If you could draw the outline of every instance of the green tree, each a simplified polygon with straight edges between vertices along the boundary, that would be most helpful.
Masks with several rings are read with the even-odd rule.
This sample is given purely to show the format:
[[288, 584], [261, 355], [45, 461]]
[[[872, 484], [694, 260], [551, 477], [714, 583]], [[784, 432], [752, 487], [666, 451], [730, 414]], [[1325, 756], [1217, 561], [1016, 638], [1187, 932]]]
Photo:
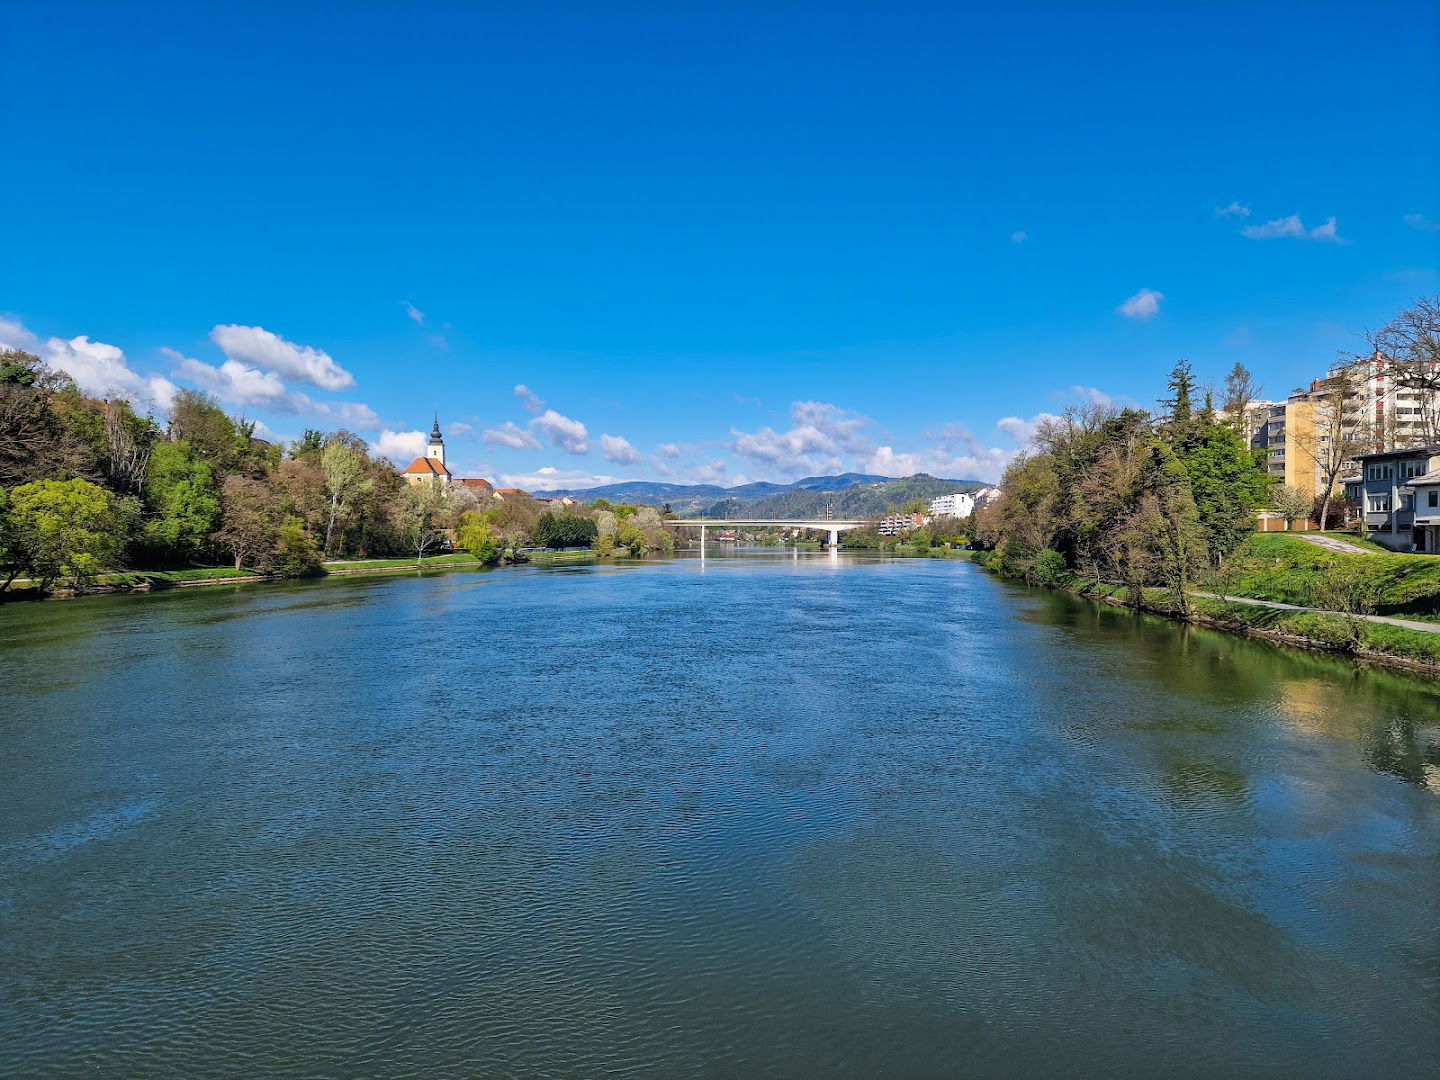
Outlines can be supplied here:
[[1171, 397], [1162, 400], [1162, 404], [1166, 406], [1168, 422], [1173, 426], [1181, 427], [1190, 421], [1193, 411], [1193, 395], [1195, 388], [1195, 381], [1189, 360], [1179, 359], [1174, 366], [1168, 380]]
[[319, 456], [328, 503], [323, 549], [326, 559], [332, 556], [336, 523], [342, 521], [353, 500], [369, 488], [371, 481], [367, 474], [365, 454], [342, 438], [332, 437], [324, 446]]
[[151, 517], [144, 526], [143, 543], [150, 558], [165, 562], [194, 560], [199, 557], [219, 523], [221, 508], [214, 470], [208, 462], [197, 455], [186, 441], [158, 443], [151, 454], [146, 482], [146, 499]]
[[438, 480], [411, 486], [402, 494], [396, 513], [396, 527], [410, 549], [416, 553], [418, 563], [422, 560], [425, 553], [443, 540], [448, 506], [444, 490]]
[[1255, 527], [1256, 513], [1269, 499], [1274, 480], [1259, 465], [1233, 425], [1217, 420], [1213, 413], [1207, 412], [1191, 420], [1185, 441], [1175, 449], [1187, 475], [1210, 565], [1217, 566], [1240, 545]]
[[123, 546], [123, 523], [111, 495], [102, 488], [81, 478], [66, 480], [43, 480], [20, 486], [11, 493], [7, 532], [22, 571], [33, 577], [44, 591], [58, 582], [77, 586], [93, 582], [98, 574], [116, 566]]
[[559, 514], [546, 510], [539, 515], [533, 533], [535, 543], [543, 547], [559, 549], [593, 546], [598, 534], [596, 523], [588, 518], [573, 514]]
[[296, 518], [291, 518], [281, 528], [276, 553], [276, 567], [285, 577], [301, 577], [319, 574], [322, 570], [319, 549], [314, 539], [306, 530], [302, 522]]
[[502, 555], [501, 545], [492, 532], [482, 512], [471, 510], [461, 514], [457, 529], [457, 544], [470, 553], [483, 565], [492, 565], [498, 562]]

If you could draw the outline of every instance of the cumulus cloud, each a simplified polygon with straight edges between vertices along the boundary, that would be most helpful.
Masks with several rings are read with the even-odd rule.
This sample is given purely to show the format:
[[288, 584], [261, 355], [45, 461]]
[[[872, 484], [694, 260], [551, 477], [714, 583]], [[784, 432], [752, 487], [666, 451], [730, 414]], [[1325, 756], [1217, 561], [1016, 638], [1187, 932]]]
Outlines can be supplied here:
[[1440, 222], [1432, 221], [1422, 214], [1416, 213], [1411, 213], [1404, 216], [1404, 223], [1414, 229], [1426, 232], [1440, 232]]
[[68, 339], [52, 337], [43, 341], [17, 319], [0, 316], [0, 347], [20, 349], [39, 356], [46, 365], [69, 376], [84, 394], [96, 397], [123, 397], [137, 404], [169, 408], [178, 389], [174, 383], [158, 375], [143, 375], [131, 369], [120, 347], [92, 340], [86, 334]]
[[642, 460], [642, 455], [625, 438], [602, 433], [598, 440], [602, 456], [607, 460], [621, 464], [633, 464]]
[[795, 401], [790, 408], [792, 428], [779, 432], [768, 426], [751, 433], [731, 428], [731, 449], [741, 456], [770, 465], [783, 466], [788, 470], [818, 473], [844, 471], [843, 453], [862, 454], [873, 450], [873, 442], [862, 434], [869, 419], [833, 404], [810, 401]]
[[1027, 419], [1014, 416], [1004, 417], [996, 423], [997, 429], [1008, 435], [1023, 447], [1029, 447], [1040, 424], [1045, 421], [1060, 419], [1054, 413], [1040, 412]]
[[1095, 387], [1080, 385], [1069, 386], [1067, 394], [1093, 404], [1100, 405], [1109, 405], [1113, 403], [1113, 399], [1111, 395]]
[[1016, 456], [1017, 451], [984, 446], [964, 425], [951, 424], [931, 436], [934, 441], [929, 445], [903, 453], [888, 445], [877, 446], [861, 465], [863, 471], [892, 476], [906, 476], [921, 472], [945, 479], [994, 481], [999, 478], [1007, 464]]
[[368, 405], [351, 402], [314, 402], [313, 407], [315, 412], [333, 421], [340, 427], [354, 430], [369, 431], [380, 429], [383, 423], [378, 415]]
[[514, 393], [528, 412], [535, 414], [540, 413], [545, 405], [544, 401], [524, 384], [519, 384], [514, 387]]
[[376, 439], [369, 442], [373, 451], [401, 464], [406, 464], [415, 458], [424, 455], [428, 437], [426, 433], [419, 431], [396, 432], [385, 428]]
[[661, 456], [672, 460], [681, 457], [684, 451], [679, 444], [671, 442], [672, 443], [662, 443], [657, 447], [657, 451]]
[[1146, 288], [1142, 288], [1121, 304], [1117, 310], [1126, 317], [1147, 320], [1158, 313], [1164, 294], [1156, 290]]
[[481, 437], [483, 442], [491, 445], [504, 446], [516, 449], [539, 449], [542, 444], [532, 433], [521, 428], [512, 421], [507, 421], [498, 428], [484, 430]]
[[588, 453], [588, 430], [585, 424], [561, 414], [552, 409], [548, 409], [530, 422], [531, 427], [541, 432], [550, 440], [551, 444], [571, 454], [580, 455]]
[[474, 430], [473, 426], [467, 423], [461, 422], [454, 422], [447, 425], [447, 430], [452, 434], [458, 436], [467, 436], [473, 434]]
[[1251, 207], [1247, 204], [1241, 204], [1237, 201], [1232, 201], [1228, 205], [1221, 207], [1216, 207], [1214, 213], [1216, 217], [1230, 217], [1234, 216], [1243, 217], [1248, 217], [1251, 213]]
[[311, 403], [306, 395], [290, 390], [277, 374], [228, 359], [217, 367], [186, 356], [171, 348], [163, 347], [159, 351], [175, 364], [174, 374], [185, 378], [218, 397], [221, 401], [232, 404], [265, 408], [280, 413], [295, 414], [309, 407]]
[[407, 300], [402, 302], [406, 315], [418, 325], [423, 326], [425, 323], [425, 314]]
[[499, 486], [520, 488], [533, 493], [551, 490], [565, 490], [595, 487], [618, 482], [624, 478], [605, 474], [595, 474], [582, 471], [561, 470], [553, 466], [545, 466], [532, 473], [502, 474]]
[[261, 368], [329, 390], [343, 389], [355, 385], [354, 377], [339, 365], [324, 351], [294, 344], [275, 334], [260, 327], [233, 325], [216, 325], [209, 336], [228, 358], [250, 367]]
[[1243, 236], [1256, 239], [1287, 238], [1305, 239], [1325, 242], [1344, 243], [1343, 239], [1339, 236], [1335, 217], [1330, 217], [1321, 225], [1307, 229], [1298, 215], [1291, 215], [1284, 218], [1274, 219], [1259, 225], [1246, 226], [1240, 231]]
[[1013, 244], [1019, 245], [1024, 243], [1028, 238], [1027, 232], [1023, 230], [1017, 230], [1011, 234], [1010, 239]]

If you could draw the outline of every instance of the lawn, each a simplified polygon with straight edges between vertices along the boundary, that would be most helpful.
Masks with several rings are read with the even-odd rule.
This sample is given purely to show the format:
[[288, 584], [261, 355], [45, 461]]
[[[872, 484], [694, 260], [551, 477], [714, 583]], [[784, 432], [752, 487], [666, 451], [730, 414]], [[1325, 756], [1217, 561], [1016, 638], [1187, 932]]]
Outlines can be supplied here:
[[1344, 554], [1331, 552], [1293, 536], [1280, 533], [1256, 533], [1230, 560], [1224, 570], [1202, 586], [1209, 591], [1307, 606], [1328, 607], [1337, 582], [1360, 582], [1378, 614], [1440, 614], [1440, 556], [1421, 556], [1386, 553]]

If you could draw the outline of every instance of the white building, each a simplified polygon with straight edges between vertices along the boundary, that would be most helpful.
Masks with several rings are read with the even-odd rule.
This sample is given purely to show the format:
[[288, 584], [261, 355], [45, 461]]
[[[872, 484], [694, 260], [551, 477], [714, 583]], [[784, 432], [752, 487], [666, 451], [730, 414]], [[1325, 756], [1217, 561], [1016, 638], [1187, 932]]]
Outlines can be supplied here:
[[939, 496], [931, 500], [929, 506], [929, 513], [933, 516], [950, 516], [958, 518], [968, 517], [975, 508], [975, 500], [973, 494], [966, 492], [958, 492], [951, 494]]
[[880, 536], [893, 536], [912, 529], [921, 527], [929, 521], [928, 517], [918, 514], [892, 514], [884, 517], [880, 520], [877, 531]]

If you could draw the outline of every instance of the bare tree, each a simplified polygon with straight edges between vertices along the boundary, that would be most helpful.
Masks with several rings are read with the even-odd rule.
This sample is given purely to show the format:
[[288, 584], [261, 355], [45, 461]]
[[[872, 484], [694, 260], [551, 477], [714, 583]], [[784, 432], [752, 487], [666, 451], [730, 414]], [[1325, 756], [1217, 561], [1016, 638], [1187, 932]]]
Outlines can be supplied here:
[[153, 441], [150, 431], [143, 427], [137, 432], [140, 423], [126, 402], [111, 399], [104, 403], [104, 431], [107, 449], [106, 472], [111, 481], [119, 490], [134, 494], [140, 492], [144, 487]]
[[1322, 524], [1326, 521], [1337, 481], [1344, 466], [1358, 455], [1370, 449], [1370, 432], [1357, 409], [1347, 415], [1346, 402], [1354, 393], [1354, 376], [1340, 368], [1334, 374], [1316, 384], [1308, 397], [1314, 415], [1310, 425], [1296, 424], [1288, 439], [1315, 467], [1321, 487], [1319, 517]]
[[403, 494], [396, 511], [396, 528], [417, 553], [417, 564], [421, 562], [426, 552], [440, 543], [444, 536], [449, 507], [446, 493], [441, 481], [433, 480], [409, 487]]
[[1226, 377], [1221, 398], [1221, 406], [1223, 411], [1243, 426], [1246, 420], [1246, 414], [1251, 404], [1259, 398], [1263, 388], [1255, 382], [1251, 373], [1240, 362], [1236, 362]]
[[1395, 386], [1415, 392], [1419, 402], [1422, 441], [1427, 444], [1440, 443], [1440, 297], [1419, 299], [1381, 328], [1366, 335], [1377, 360], [1391, 377]]

